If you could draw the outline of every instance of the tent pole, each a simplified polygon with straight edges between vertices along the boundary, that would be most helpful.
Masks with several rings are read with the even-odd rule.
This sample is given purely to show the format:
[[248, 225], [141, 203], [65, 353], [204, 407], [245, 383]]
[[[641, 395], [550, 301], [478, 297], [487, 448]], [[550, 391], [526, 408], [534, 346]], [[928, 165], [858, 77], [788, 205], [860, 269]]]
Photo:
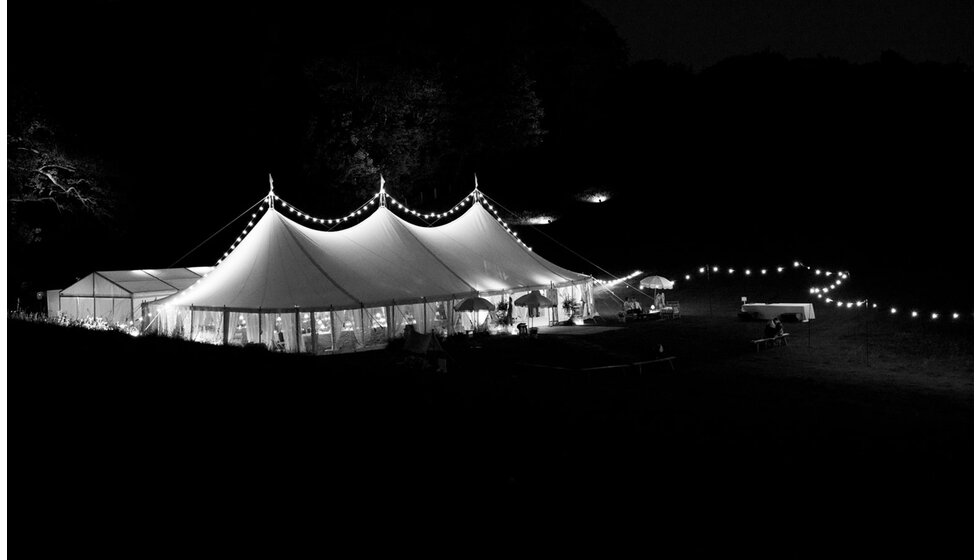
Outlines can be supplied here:
[[298, 308], [295, 311], [295, 322], [296, 344], [296, 353], [300, 352], [301, 339], [300, 328], [300, 312]]
[[223, 344], [227, 345], [228, 343], [230, 314], [226, 307], [222, 311], [223, 333]]
[[317, 356], [318, 348], [318, 335], [319, 335], [315, 319], [315, 312], [311, 311], [310, 310], [309, 314], [311, 346], [312, 354]]
[[331, 339], [331, 352], [336, 352], [336, 343], [334, 323], [334, 309], [332, 305], [330, 308], [330, 323], [331, 329], [330, 327]]

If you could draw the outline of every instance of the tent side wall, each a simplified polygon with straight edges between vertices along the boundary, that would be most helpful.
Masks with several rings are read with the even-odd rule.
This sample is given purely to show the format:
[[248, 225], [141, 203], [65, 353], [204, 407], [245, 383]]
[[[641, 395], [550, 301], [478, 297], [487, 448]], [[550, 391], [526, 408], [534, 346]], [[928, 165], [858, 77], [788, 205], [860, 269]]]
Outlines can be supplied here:
[[[144, 331], [210, 344], [241, 346], [258, 343], [270, 349], [290, 353], [327, 354], [383, 348], [390, 340], [404, 336], [408, 325], [417, 333], [432, 333], [442, 337], [471, 330], [491, 329], [497, 322], [494, 312], [482, 312], [476, 316], [453, 310], [466, 296], [418, 303], [330, 310], [297, 308], [290, 311], [254, 309], [232, 309], [168, 306], [164, 300], [146, 301], [136, 309], [137, 318], [146, 317]], [[555, 320], [566, 320], [572, 317], [561, 308], [562, 297], [576, 301], [576, 313], [590, 316], [593, 305], [591, 279], [578, 283], [553, 289], [557, 310], [540, 311]], [[507, 303], [509, 298], [515, 299], [531, 291], [520, 289], [505, 293], [483, 294], [496, 304]], [[515, 305], [512, 309], [512, 324], [527, 321], [529, 309]]]
[[61, 310], [60, 299], [61, 290], [46, 290], [47, 314], [49, 318], [57, 318], [59, 315]]

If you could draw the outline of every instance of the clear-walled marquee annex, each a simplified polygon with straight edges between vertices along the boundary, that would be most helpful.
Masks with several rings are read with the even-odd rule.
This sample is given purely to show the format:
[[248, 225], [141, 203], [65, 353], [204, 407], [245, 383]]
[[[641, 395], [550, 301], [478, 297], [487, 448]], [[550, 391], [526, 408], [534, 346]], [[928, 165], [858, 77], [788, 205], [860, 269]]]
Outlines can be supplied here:
[[139, 317], [142, 304], [176, 294], [192, 285], [210, 271], [213, 267], [191, 267], [185, 268], [103, 271], [92, 272], [63, 290], [47, 290], [47, 310], [50, 317], [63, 316], [73, 320], [84, 320], [90, 318], [101, 318], [111, 324], [125, 324]]

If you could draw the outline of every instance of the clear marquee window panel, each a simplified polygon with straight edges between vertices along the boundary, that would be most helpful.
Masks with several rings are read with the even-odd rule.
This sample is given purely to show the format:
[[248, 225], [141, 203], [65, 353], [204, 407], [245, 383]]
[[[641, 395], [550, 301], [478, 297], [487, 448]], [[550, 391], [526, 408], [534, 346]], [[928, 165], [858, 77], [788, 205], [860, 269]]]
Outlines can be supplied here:
[[447, 301], [441, 301], [439, 302], [431, 302], [425, 304], [425, 316], [426, 323], [424, 332], [434, 332], [439, 336], [447, 336], [451, 327], [450, 318], [451, 302]]
[[407, 326], [412, 326], [416, 332], [422, 332], [424, 311], [424, 304], [411, 304], [407, 305], [402, 305], [394, 306], [394, 325], [393, 334], [396, 336], [404, 336], [405, 330]]
[[386, 344], [388, 339], [388, 326], [387, 309], [384, 307], [375, 307], [362, 310], [365, 318], [364, 330], [365, 346], [374, 346]]
[[313, 312], [314, 324], [313, 338], [315, 339], [316, 354], [325, 354], [334, 351], [332, 321], [330, 312]]
[[222, 344], [224, 340], [224, 311], [211, 311], [193, 310], [192, 330], [190, 336], [192, 341], [212, 344]]
[[334, 333], [336, 350], [341, 352], [346, 351], [353, 351], [364, 347], [364, 337], [362, 327], [361, 309], [346, 310], [334, 311], [332, 326]]
[[297, 340], [297, 326], [295, 313], [263, 313], [261, 317], [261, 342], [271, 349], [292, 353], [298, 351]]

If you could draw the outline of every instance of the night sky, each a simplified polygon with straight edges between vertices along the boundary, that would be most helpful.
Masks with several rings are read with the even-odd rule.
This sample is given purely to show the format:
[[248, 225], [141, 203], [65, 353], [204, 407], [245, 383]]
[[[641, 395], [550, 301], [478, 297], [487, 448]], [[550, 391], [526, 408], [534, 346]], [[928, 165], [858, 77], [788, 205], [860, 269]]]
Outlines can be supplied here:
[[[444, 210], [472, 188], [472, 172], [479, 172], [483, 190], [511, 208], [557, 212], [561, 217], [547, 232], [610, 271], [624, 272], [639, 268], [673, 275], [703, 262], [756, 266], [797, 258], [851, 270], [855, 279], [873, 279], [872, 289], [913, 269], [927, 279], [915, 288], [915, 298], [973, 298], [968, 243], [972, 230], [972, 7], [970, 2], [765, 2], [757, 3], [556, 1], [535, 12], [518, 2], [462, 8], [436, 2], [401, 12], [371, 3], [350, 7], [177, 3], [153, 4], [110, 1], [10, 6], [8, 79], [11, 92], [30, 91], [78, 150], [102, 158], [122, 201], [114, 223], [105, 227], [85, 227], [29, 249], [11, 248], [11, 279], [21, 279], [26, 290], [60, 288], [92, 270], [167, 267], [258, 199], [267, 191], [267, 173], [275, 174], [278, 193], [314, 214], [328, 217], [348, 213], [355, 201], [306, 171], [313, 162], [302, 144], [315, 98], [305, 77], [313, 56], [381, 58], [409, 68], [419, 60], [458, 65], [453, 77], [501, 60], [523, 67], [543, 108], [544, 141], [515, 155], [460, 158], [440, 180], [437, 204], [421, 196], [430, 186], [389, 184], [394, 193], [403, 187], [420, 210]], [[599, 276], [606, 276], [526, 227], [518, 230], [551, 260]], [[213, 264], [241, 228], [239, 224], [178, 264], [192, 266]], [[604, 205], [574, 204], [575, 193], [600, 186], [617, 194]]]
[[647, 1], [639, 0], [587, 0], [615, 25], [620, 34], [629, 43], [632, 60], [658, 59], [689, 65], [699, 70], [729, 56], [770, 49], [792, 57], [829, 56], [861, 63], [875, 61], [883, 50], [895, 50], [913, 61], [963, 62], [972, 66], [973, 2], [965, 0], [908, 0], [897, 2], [866, 0], [847, 1], [765, 0], [749, 2], [690, 0]]

